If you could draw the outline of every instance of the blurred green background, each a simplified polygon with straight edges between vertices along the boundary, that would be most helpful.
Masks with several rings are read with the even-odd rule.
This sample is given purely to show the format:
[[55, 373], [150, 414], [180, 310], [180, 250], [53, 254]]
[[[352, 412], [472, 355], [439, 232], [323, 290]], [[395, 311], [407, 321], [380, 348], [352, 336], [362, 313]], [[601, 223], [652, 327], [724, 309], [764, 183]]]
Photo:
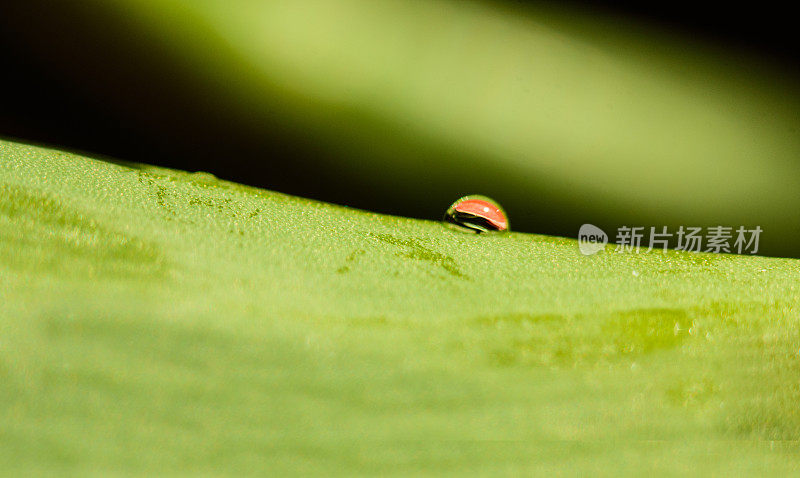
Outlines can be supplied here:
[[800, 257], [799, 93], [795, 64], [645, 22], [576, 5], [449, 1], [351, 0], [232, 1], [212, 0], [89, 0], [2, 4], [0, 23], [7, 66], [0, 135], [181, 169], [209, 171], [221, 177], [279, 191], [382, 212], [437, 220], [453, 199], [468, 193], [488, 194], [505, 206], [515, 230], [576, 237], [580, 223], [594, 223], [613, 235], [617, 226], [762, 226], [760, 254]]

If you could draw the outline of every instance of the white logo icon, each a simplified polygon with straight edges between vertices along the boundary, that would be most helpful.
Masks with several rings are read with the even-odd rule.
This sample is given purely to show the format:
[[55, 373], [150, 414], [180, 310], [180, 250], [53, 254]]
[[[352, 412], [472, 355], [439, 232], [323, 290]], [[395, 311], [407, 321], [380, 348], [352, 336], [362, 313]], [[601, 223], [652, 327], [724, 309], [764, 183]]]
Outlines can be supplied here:
[[603, 250], [608, 242], [608, 237], [603, 230], [591, 224], [583, 224], [580, 228], [578, 238], [580, 252], [584, 255], [593, 255]]

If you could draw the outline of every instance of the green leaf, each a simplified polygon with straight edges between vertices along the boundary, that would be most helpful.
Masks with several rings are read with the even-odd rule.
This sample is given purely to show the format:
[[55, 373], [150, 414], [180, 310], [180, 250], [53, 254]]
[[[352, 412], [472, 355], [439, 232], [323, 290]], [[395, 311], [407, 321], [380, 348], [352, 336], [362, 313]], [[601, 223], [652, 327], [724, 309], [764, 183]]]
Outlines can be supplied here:
[[527, 234], [463, 234], [435, 222], [390, 217], [301, 199], [217, 180], [212, 175], [113, 163], [35, 147], [0, 141], [0, 467], [6, 472], [210, 473], [399, 474], [566, 472], [580, 474], [601, 472], [786, 473], [800, 464], [792, 445], [745, 439], [800, 439], [798, 331], [798, 264], [796, 260], [669, 252], [581, 255], [575, 241]]

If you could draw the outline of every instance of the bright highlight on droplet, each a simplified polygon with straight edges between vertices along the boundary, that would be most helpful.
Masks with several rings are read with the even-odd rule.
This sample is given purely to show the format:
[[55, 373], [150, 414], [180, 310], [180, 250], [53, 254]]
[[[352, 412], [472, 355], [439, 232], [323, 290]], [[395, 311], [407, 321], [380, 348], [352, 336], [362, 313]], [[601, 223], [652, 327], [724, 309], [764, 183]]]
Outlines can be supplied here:
[[479, 195], [470, 195], [461, 198], [454, 202], [447, 210], [444, 217], [444, 221], [462, 231], [480, 233], [494, 231], [509, 231], [509, 223], [506, 213], [498, 203], [488, 197]]

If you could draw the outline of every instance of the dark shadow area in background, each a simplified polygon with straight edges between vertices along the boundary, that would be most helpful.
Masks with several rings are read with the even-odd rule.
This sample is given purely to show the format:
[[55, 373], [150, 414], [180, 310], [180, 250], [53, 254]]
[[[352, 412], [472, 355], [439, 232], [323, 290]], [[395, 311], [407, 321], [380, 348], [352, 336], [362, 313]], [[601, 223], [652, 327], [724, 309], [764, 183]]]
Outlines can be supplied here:
[[[477, 190], [444, 191], [435, 197], [409, 200], [390, 191], [382, 190], [354, 177], [338, 174], [332, 166], [343, 152], [323, 147], [314, 137], [286, 127], [278, 120], [255, 131], [211, 99], [204, 101], [185, 89], [184, 70], [168, 62], [169, 55], [158, 53], [165, 48], [153, 39], [137, 38], [133, 30], [108, 32], [103, 22], [89, 16], [76, 16], [66, 3], [34, 1], [0, 4], [0, 56], [3, 66], [0, 78], [0, 136], [116, 158], [193, 171], [208, 171], [221, 178], [292, 194], [392, 214], [437, 220], [452, 200], [461, 194], [485, 192]], [[574, 8], [592, 9], [626, 18], [650, 22], [703, 41], [713, 42], [734, 50], [758, 54], [795, 71], [799, 63], [795, 18], [790, 6], [776, 2], [718, 8], [687, 2], [673, 2], [665, 4], [573, 1], [569, 2]], [[563, 209], [569, 204], [545, 204], [536, 216], [511, 218], [515, 230], [571, 237], [577, 235], [576, 218]], [[104, 85], [90, 91], [74, 88], [76, 79], [91, 85]], [[61, 69], [50, 69], [51, 64], [69, 65], [69, 80]], [[769, 251], [776, 254], [790, 255], [792, 251]], [[517, 0], [508, 5], [529, 3]]]

